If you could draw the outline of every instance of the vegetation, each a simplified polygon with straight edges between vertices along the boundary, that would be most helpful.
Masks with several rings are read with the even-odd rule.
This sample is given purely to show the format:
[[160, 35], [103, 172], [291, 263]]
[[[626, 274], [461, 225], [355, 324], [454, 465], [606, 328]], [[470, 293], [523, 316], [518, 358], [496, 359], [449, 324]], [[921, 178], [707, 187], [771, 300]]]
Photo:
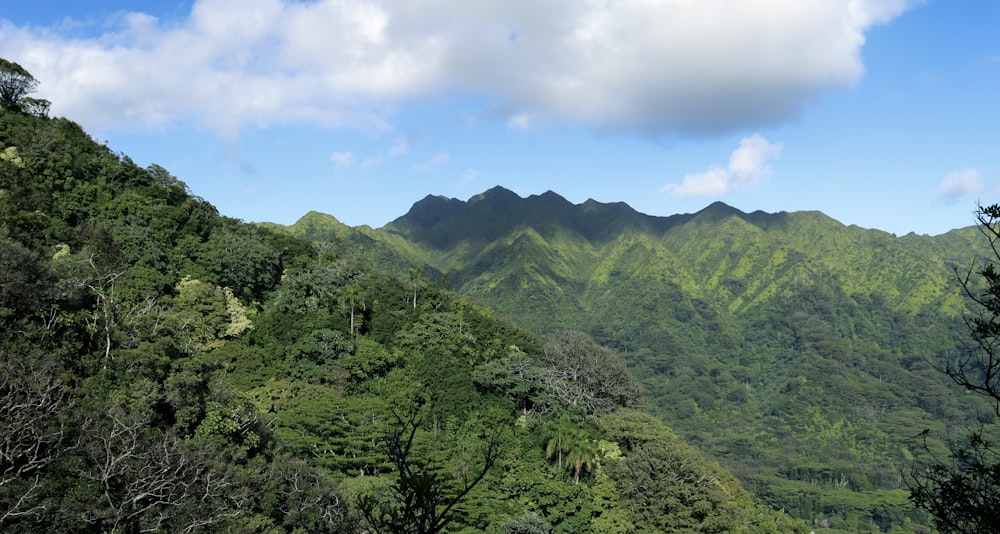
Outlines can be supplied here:
[[[912, 474], [911, 499], [920, 507], [933, 514], [937, 526], [943, 531], [966, 533], [1000, 531], [1000, 520], [996, 513], [1000, 500], [1000, 453], [994, 444], [991, 429], [980, 428], [972, 431], [952, 445], [946, 459], [937, 455], [931, 446], [924, 447], [934, 460], [917, 467]], [[1000, 259], [1000, 205], [979, 206], [976, 214], [980, 229], [990, 246], [991, 254], [960, 276], [960, 282], [966, 293], [975, 304], [977, 313], [967, 319], [968, 328], [975, 345], [945, 361], [943, 370], [960, 387], [985, 397], [993, 406], [994, 413], [1000, 415], [1000, 336], [1000, 274], [997, 270]], [[982, 280], [973, 280], [973, 272]]]
[[0, 108], [7, 111], [22, 112], [42, 116], [48, 115], [49, 101], [31, 98], [27, 96], [37, 90], [38, 82], [31, 74], [17, 63], [0, 58]]
[[[159, 165], [144, 169], [92, 140], [77, 124], [5, 104], [0, 111], [0, 531], [135, 532], [646, 532], [676, 529], [711, 532], [793, 532], [806, 526], [771, 510], [718, 465], [687, 445], [658, 419], [644, 412], [642, 390], [616, 352], [571, 329], [543, 339], [464, 297], [425, 282], [423, 265], [413, 264], [397, 276], [354, 262], [364, 236], [324, 245], [224, 217]], [[547, 454], [553, 430], [568, 429], [557, 459]], [[655, 462], [657, 473], [644, 473], [647, 462]]]
[[[352, 259], [405, 278], [409, 269], [420, 268], [427, 278], [484, 303], [543, 337], [568, 329], [587, 333], [595, 342], [616, 352], [645, 389], [651, 410], [683, 438], [734, 473], [746, 487], [776, 508], [807, 521], [813, 527], [854, 531], [928, 528], [932, 518], [908, 500], [910, 466], [946, 454], [952, 440], [967, 429], [993, 430], [997, 415], [986, 400], [957, 392], [935, 363], [962, 354], [963, 317], [970, 309], [954, 279], [954, 268], [990, 252], [971, 227], [938, 236], [896, 235], [842, 225], [818, 213], [744, 213], [718, 202], [695, 214], [660, 218], [643, 215], [622, 204], [571, 204], [553, 193], [523, 198], [497, 187], [465, 202], [437, 197], [421, 199], [408, 213], [381, 229], [345, 228], [330, 217], [312, 213], [285, 231], [298, 236], [330, 240]], [[522, 409], [543, 412], [558, 388], [539, 391], [537, 384], [553, 384], [515, 354], [480, 367], [475, 379], [481, 388], [503, 385]], [[928, 429], [926, 449], [920, 431]]]

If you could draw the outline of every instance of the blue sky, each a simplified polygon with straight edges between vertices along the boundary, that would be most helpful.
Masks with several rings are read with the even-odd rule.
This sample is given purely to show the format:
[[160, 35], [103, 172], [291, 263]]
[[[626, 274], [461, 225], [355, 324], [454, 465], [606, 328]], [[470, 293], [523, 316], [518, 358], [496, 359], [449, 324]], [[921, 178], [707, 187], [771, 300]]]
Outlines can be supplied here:
[[312, 209], [331, 214], [347, 224], [380, 227], [428, 194], [466, 199], [498, 184], [525, 196], [552, 190], [573, 201], [623, 202], [655, 216], [694, 212], [718, 199], [746, 211], [819, 210], [844, 223], [894, 232], [937, 234], [972, 224], [976, 203], [1000, 202], [1000, 104], [1000, 3], [965, 0], [614, 0], [480, 0], [476, 2], [385, 0], [263, 0], [131, 1], [38, 0], [6, 6], [0, 17], [0, 55], [21, 64], [42, 82], [35, 96], [52, 100], [52, 113], [80, 122], [92, 136], [143, 165], [161, 164], [230, 217], [290, 224]]

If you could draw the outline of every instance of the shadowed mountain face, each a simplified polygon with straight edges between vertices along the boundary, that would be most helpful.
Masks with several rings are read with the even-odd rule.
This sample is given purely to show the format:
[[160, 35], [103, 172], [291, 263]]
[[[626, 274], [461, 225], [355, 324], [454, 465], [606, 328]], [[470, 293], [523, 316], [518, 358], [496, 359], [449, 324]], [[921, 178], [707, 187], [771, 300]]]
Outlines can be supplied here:
[[876, 295], [896, 311], [917, 312], [928, 306], [955, 314], [963, 304], [953, 285], [952, 269], [975, 258], [975, 230], [965, 229], [934, 237], [910, 235], [899, 239], [885, 232], [845, 226], [819, 212], [744, 213], [718, 201], [697, 213], [658, 217], [641, 214], [623, 203], [606, 204], [590, 200], [576, 206], [553, 192], [523, 198], [499, 186], [465, 201], [429, 196], [413, 205], [411, 211], [371, 234], [399, 258], [398, 272], [417, 264], [433, 279], [447, 273], [453, 288], [482, 298], [503, 311], [523, 310], [505, 290], [516, 286], [527, 296], [547, 289], [556, 280], [561, 295], [546, 303], [551, 310], [540, 310], [547, 319], [537, 326], [543, 331], [569, 319], [550, 313], [578, 303], [585, 310], [588, 302], [607, 292], [610, 279], [648, 282], [651, 291], [663, 280], [679, 287], [689, 296], [738, 313], [769, 302], [777, 295], [800, 289], [826, 277], [837, 290], [852, 295]]
[[409, 240], [440, 248], [452, 248], [459, 242], [492, 242], [520, 228], [531, 228], [543, 235], [558, 229], [570, 230], [592, 243], [606, 241], [628, 231], [638, 231], [659, 234], [690, 216], [654, 217], [642, 214], [623, 203], [606, 204], [590, 200], [576, 206], [552, 191], [523, 198], [501, 187], [495, 187], [464, 202], [454, 199], [429, 196], [414, 204], [408, 213], [385, 226], [383, 230], [400, 234]]
[[908, 507], [902, 473], [916, 455], [915, 434], [927, 428], [936, 431], [993, 421], [989, 408], [958, 394], [932, 363], [960, 349], [965, 330], [961, 318], [967, 306], [953, 273], [985, 253], [973, 227], [937, 236], [902, 236], [842, 224], [818, 212], [745, 213], [718, 201], [696, 213], [661, 217], [645, 216], [622, 203], [572, 203], [552, 192], [523, 198], [498, 186], [466, 201], [428, 196], [382, 229], [351, 230], [367, 239], [349, 251], [355, 258], [400, 273], [418, 266], [427, 277], [483, 302], [526, 327], [542, 333], [565, 328], [585, 330], [602, 344], [618, 349], [651, 394], [656, 411], [688, 439], [717, 458], [774, 505], [806, 514], [832, 500], [869, 511], [875, 501], [897, 512]]

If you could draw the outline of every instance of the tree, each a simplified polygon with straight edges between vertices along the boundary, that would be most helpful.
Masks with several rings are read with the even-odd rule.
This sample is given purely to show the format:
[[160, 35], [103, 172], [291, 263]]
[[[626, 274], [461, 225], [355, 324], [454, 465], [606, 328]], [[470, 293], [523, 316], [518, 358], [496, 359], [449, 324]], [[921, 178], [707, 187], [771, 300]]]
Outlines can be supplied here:
[[579, 483], [582, 472], [591, 470], [598, 453], [597, 447], [587, 432], [573, 423], [567, 415], [563, 414], [547, 427], [546, 444], [546, 454], [548, 458], [556, 457], [557, 465], [560, 470], [564, 468], [571, 472], [574, 485]]
[[88, 278], [80, 281], [80, 285], [90, 290], [97, 300], [97, 305], [93, 320], [93, 327], [95, 331], [99, 328], [103, 331], [104, 339], [104, 355], [106, 360], [111, 359], [111, 350], [113, 346], [113, 335], [117, 328], [120, 319], [118, 305], [118, 280], [126, 273], [125, 269], [115, 272], [98, 260], [98, 253], [92, 253], [86, 259], [80, 261], [88, 265], [92, 273]]
[[562, 331], [552, 334], [547, 340], [541, 360], [548, 367], [544, 377], [546, 389], [563, 403], [585, 409], [588, 413], [606, 414], [619, 407], [636, 405], [642, 393], [641, 388], [630, 374], [619, 356], [611, 350], [596, 343], [584, 333], [573, 331]]
[[355, 312], [359, 307], [362, 311], [366, 309], [366, 305], [364, 292], [356, 282], [343, 287], [340, 299], [341, 304], [345, 309], [349, 311], [350, 323], [350, 333], [356, 335], [355, 326]]
[[[931, 513], [939, 529], [949, 532], [1000, 532], [1000, 516], [996, 512], [1000, 507], [1000, 452], [981, 430], [971, 432], [961, 445], [952, 448], [947, 459], [940, 458], [926, 442], [929, 432], [924, 432], [924, 450], [930, 454], [932, 462], [921, 469], [914, 469], [910, 480], [911, 499], [917, 506]], [[965, 321], [975, 345], [954, 359], [946, 362], [943, 371], [957, 384], [966, 390], [984, 396], [992, 402], [996, 413], [1000, 417], [1000, 269], [1000, 204], [978, 207], [975, 213], [978, 225], [989, 245], [990, 255], [984, 258], [981, 264], [973, 263], [965, 273], [956, 272], [961, 286], [976, 308], [976, 313]]]
[[0, 110], [24, 112], [22, 99], [36, 90], [39, 82], [26, 70], [18, 64], [0, 57]]
[[43, 263], [40, 254], [10, 239], [0, 238], [0, 324], [33, 315], [42, 309], [46, 296], [53, 292], [54, 277]]
[[424, 281], [421, 275], [421, 268], [412, 268], [408, 270], [408, 278], [409, 284], [412, 290], [412, 303], [413, 309], [416, 309], [417, 299], [417, 290], [423, 285]]
[[551, 528], [544, 518], [533, 512], [529, 512], [520, 517], [510, 520], [501, 527], [503, 534], [546, 534], [550, 532]]
[[64, 415], [73, 406], [66, 387], [57, 376], [59, 370], [50, 358], [37, 354], [15, 354], [0, 348], [0, 526], [23, 516], [32, 517], [42, 514], [46, 506], [35, 498], [42, 485], [42, 474], [51, 463], [57, 460], [67, 446], [67, 436], [69, 432]]
[[226, 307], [226, 294], [224, 290], [201, 281], [185, 276], [175, 287], [177, 294], [172, 303], [173, 311], [166, 317], [166, 324], [172, 328], [178, 337], [178, 345], [187, 352], [204, 351], [221, 346], [222, 341], [230, 327], [231, 316]]
[[232, 288], [241, 301], [249, 303], [263, 300], [264, 294], [274, 288], [280, 280], [281, 274], [279, 253], [266, 244], [261, 231], [249, 225], [230, 224], [213, 231], [208, 241], [200, 245], [197, 256], [197, 263], [206, 273], [195, 277], [215, 285]]
[[538, 358], [531, 358], [513, 346], [508, 356], [487, 362], [476, 369], [474, 379], [480, 387], [494, 390], [518, 402], [527, 416], [530, 411], [545, 413], [561, 408], [584, 411], [589, 414], [604, 415], [620, 407], [637, 405], [643, 394], [642, 388], [631, 375], [619, 355], [610, 349], [600, 346], [582, 332], [562, 331], [551, 335], [545, 344], [543, 354]]
[[564, 465], [564, 454], [573, 436], [578, 430], [567, 415], [563, 414], [559, 419], [547, 426], [546, 456], [551, 459], [555, 455], [557, 460], [557, 466], [561, 469]]
[[450, 480], [426, 461], [417, 457], [414, 447], [417, 436], [424, 419], [419, 409], [412, 409], [407, 416], [396, 415], [397, 423], [394, 429], [387, 433], [384, 442], [390, 460], [396, 468], [397, 478], [390, 488], [389, 499], [380, 501], [369, 495], [361, 498], [359, 506], [365, 518], [375, 533], [396, 533], [429, 534], [442, 532], [451, 521], [455, 509], [484, 478], [500, 456], [501, 452], [503, 425], [495, 425], [486, 430], [479, 447], [480, 463], [460, 470], [456, 480]]
[[51, 106], [51, 102], [45, 99], [40, 99], [29, 97], [23, 97], [18, 102], [21, 111], [26, 114], [41, 117], [47, 117]]
[[154, 425], [155, 414], [148, 404], [156, 385], [148, 381], [133, 385], [129, 394], [102, 402], [91, 418], [92, 422], [80, 446], [86, 461], [79, 465], [79, 478], [96, 488], [100, 504], [79, 510], [79, 520], [100, 531], [117, 532], [159, 531], [196, 532], [239, 515], [239, 507], [233, 505], [247, 499], [250, 489], [236, 487], [232, 476], [213, 462], [212, 457], [219, 452], [211, 447], [199, 447], [197, 441], [183, 439]]
[[586, 432], [581, 430], [574, 434], [568, 453], [566, 457], [568, 464], [572, 471], [574, 484], [578, 484], [583, 471], [589, 471], [593, 468], [594, 462], [597, 458], [599, 453], [597, 446]]

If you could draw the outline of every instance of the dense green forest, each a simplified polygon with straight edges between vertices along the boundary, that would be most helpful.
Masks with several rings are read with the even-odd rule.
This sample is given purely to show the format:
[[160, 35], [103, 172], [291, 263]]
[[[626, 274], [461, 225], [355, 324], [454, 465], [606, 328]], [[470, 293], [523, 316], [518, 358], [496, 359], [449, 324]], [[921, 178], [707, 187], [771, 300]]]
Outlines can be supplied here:
[[566, 327], [585, 332], [598, 342], [618, 352], [649, 394], [651, 410], [688, 442], [735, 474], [745, 487], [774, 507], [817, 527], [825, 525], [850, 531], [918, 531], [930, 520], [909, 501], [912, 470], [946, 454], [969, 429], [995, 434], [996, 415], [988, 400], [961, 392], [940, 369], [968, 349], [968, 303], [956, 276], [990, 254], [987, 243], [973, 226], [938, 236], [900, 236], [841, 224], [817, 212], [747, 214], [718, 202], [695, 214], [660, 217], [645, 216], [624, 205], [589, 201], [575, 206], [553, 192], [524, 198], [498, 187], [466, 201], [430, 196], [416, 203], [408, 213], [380, 229], [346, 227], [328, 215], [311, 212], [290, 228], [267, 227], [331, 246], [364, 264], [403, 277], [417, 265], [426, 276], [482, 303], [542, 336]]
[[[399, 262], [406, 256], [384, 247], [372, 254], [385, 268], [362, 261], [377, 241], [363, 233], [333, 244], [227, 218], [159, 165], [143, 168], [92, 139], [72, 120], [45, 117], [45, 107], [8, 104], [0, 108], [0, 530], [7, 532], [491, 532], [495, 533], [666, 532], [804, 532], [811, 526], [777, 511], [653, 414], [717, 413], [706, 400], [665, 398], [670, 385], [636, 381], [632, 371], [653, 369], [655, 359], [631, 348], [629, 339], [578, 326], [575, 313], [547, 318], [544, 331], [528, 330], [451, 290], [427, 261]], [[714, 392], [726, 387], [754, 402], [757, 394], [742, 386], [744, 368], [695, 369], [689, 371]], [[842, 425], [822, 429], [824, 450], [840, 454], [833, 443], [854, 429]], [[856, 477], [857, 473], [817, 470], [812, 477]], [[673, 313], [710, 314], [696, 303]], [[802, 486], [803, 499], [826, 483]], [[732, 342], [728, 338], [708, 343], [700, 352]], [[825, 413], [815, 413], [816, 425], [826, 425]], [[684, 357], [678, 350], [657, 357]], [[861, 452], [878, 449], [859, 443]]]

